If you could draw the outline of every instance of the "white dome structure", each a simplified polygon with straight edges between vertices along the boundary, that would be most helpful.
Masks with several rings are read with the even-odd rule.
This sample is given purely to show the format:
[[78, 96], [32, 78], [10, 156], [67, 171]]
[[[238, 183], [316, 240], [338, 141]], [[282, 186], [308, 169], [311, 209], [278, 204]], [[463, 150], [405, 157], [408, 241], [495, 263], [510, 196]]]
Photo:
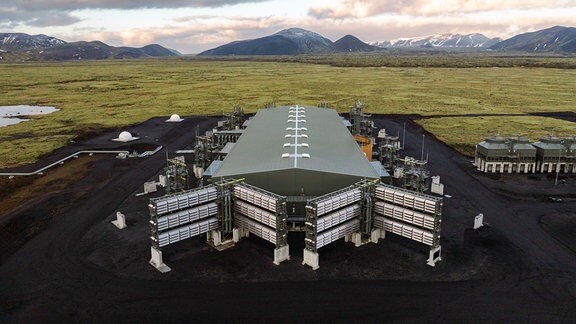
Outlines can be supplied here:
[[172, 114], [170, 118], [167, 120], [165, 121], [170, 122], [181, 122], [183, 119], [177, 114]]
[[123, 131], [119, 134], [118, 138], [114, 139], [114, 141], [125, 142], [133, 141], [134, 140], [138, 139], [138, 137], [134, 137], [130, 132], [127, 131]]

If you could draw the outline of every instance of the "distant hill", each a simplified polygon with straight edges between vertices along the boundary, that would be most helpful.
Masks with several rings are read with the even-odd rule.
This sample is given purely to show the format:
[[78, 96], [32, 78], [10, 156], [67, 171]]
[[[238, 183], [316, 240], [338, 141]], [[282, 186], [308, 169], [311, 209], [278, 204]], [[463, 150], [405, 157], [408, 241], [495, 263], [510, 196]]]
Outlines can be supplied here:
[[363, 42], [355, 36], [350, 35], [346, 35], [330, 45], [330, 49], [334, 52], [367, 52], [374, 51], [376, 48], [373, 46]]
[[159, 45], [149, 45], [141, 48], [123, 47], [113, 47], [99, 41], [87, 42], [82, 41], [78, 42], [73, 42], [62, 45], [44, 49], [39, 51], [37, 49], [34, 57], [43, 60], [91, 60], [114, 59], [128, 59], [154, 57], [163, 57], [178, 56], [175, 53]]
[[50, 61], [75, 60], [91, 60], [114, 59], [138, 58], [179, 56], [181, 54], [174, 50], [168, 49], [156, 44], [148, 45], [141, 48], [123, 47], [113, 47], [99, 41], [85, 42], [86, 41], [72, 42], [68, 43], [62, 40], [52, 37], [44, 35], [30, 35], [19, 33], [10, 34], [4, 33], [0, 35], [0, 60], [25, 61], [45, 60]]
[[61, 45], [66, 44], [66, 42], [62, 40], [52, 37], [44, 35], [30, 35], [22, 33], [0, 33], [0, 50], [8, 51], [12, 51], [12, 52], [25, 50], [43, 48], [49, 48]]
[[327, 52], [332, 42], [318, 34], [310, 31], [299, 28], [290, 28], [279, 32], [275, 34], [256, 39], [237, 41], [226, 44], [203, 52], [198, 55], [205, 56], [245, 55], [285, 55], [304, 54], [322, 52]]
[[521, 34], [493, 45], [491, 49], [495, 50], [512, 51], [541, 52], [576, 52], [576, 28], [570, 27], [556, 26], [550, 28], [533, 32]]
[[503, 40], [499, 38], [490, 38], [478, 33], [474, 33], [472, 34], [463, 35], [457, 34], [445, 34], [414, 38], [402, 38], [397, 40], [373, 42], [372, 45], [382, 48], [461, 48], [471, 48], [486, 49]]

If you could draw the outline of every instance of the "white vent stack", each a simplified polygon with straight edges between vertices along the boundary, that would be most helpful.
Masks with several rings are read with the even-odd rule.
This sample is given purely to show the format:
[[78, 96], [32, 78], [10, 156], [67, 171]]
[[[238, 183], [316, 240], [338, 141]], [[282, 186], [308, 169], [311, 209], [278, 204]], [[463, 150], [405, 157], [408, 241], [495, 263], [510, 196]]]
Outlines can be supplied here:
[[168, 122], [180, 122], [184, 120], [177, 114], [172, 114], [168, 120], [165, 121]]

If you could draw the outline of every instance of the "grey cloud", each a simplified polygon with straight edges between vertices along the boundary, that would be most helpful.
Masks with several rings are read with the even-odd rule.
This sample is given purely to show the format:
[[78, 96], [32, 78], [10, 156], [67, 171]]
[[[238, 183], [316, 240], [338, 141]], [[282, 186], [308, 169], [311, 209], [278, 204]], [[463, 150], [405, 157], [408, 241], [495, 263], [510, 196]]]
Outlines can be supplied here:
[[22, 10], [34, 11], [41, 10], [57, 10], [68, 11], [84, 9], [129, 9], [156, 8], [176, 8], [191, 7], [202, 8], [200, 7], [212, 8], [245, 3], [265, 2], [269, 0], [164, 0], [160, 1], [156, 0], [140, 0], [136, 1], [130, 0], [56, 0], [52, 1], [40, 0], [8, 0], [6, 5], [18, 8]]
[[576, 0], [510, 0], [504, 1], [482, 0], [445, 0], [441, 1], [435, 0], [334, 0], [329, 3], [310, 7], [309, 12], [309, 16], [320, 19], [330, 18], [333, 19], [347, 19], [362, 18], [386, 14], [399, 14], [421, 16], [469, 13], [487, 11], [516, 10], [548, 8], [566, 8], [576, 6]]
[[82, 20], [78, 18], [73, 16], [72, 16], [67, 13], [51, 11], [53, 12], [44, 13], [44, 14], [25, 23], [28, 25], [38, 27], [61, 26], [71, 25]]
[[254, 3], [267, 1], [269, 0], [163, 0], [161, 1], [155, 0], [51, 0], [4, 0], [0, 8], [0, 26], [8, 26], [12, 27], [22, 24], [41, 27], [58, 26], [70, 25], [80, 21], [80, 19], [70, 14], [70, 11], [86, 9], [122, 9], [127, 10], [149, 8], [182, 8], [187, 7], [204, 8], [213, 8], [244, 3]]

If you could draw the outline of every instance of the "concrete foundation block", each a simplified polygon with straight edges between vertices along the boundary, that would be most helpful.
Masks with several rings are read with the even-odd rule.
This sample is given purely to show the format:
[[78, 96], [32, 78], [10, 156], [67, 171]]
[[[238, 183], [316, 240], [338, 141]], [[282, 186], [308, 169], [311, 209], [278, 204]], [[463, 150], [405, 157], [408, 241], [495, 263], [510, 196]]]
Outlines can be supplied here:
[[481, 213], [476, 216], [475, 215], [474, 221], [474, 225], [473, 229], [477, 229], [483, 226], [483, 214]]
[[222, 244], [221, 231], [213, 230], [214, 231], [207, 232], [207, 242], [212, 244], [215, 247], [219, 246]]
[[165, 273], [171, 271], [171, 268], [164, 264], [162, 258], [162, 254], [161, 250], [151, 247], [151, 258], [149, 262], [149, 263], [162, 273]]
[[159, 175], [159, 185], [163, 187], [166, 187], [167, 185], [167, 179], [165, 175]]
[[384, 239], [385, 237], [385, 231], [380, 229], [374, 229], [371, 233], [371, 242], [377, 244], [379, 240], [380, 239]]
[[351, 234], [351, 242], [355, 244], [356, 247], [360, 247], [362, 244], [362, 236], [360, 232], [356, 232]]
[[150, 181], [152, 182], [145, 182], [144, 185], [144, 193], [149, 193], [156, 192], [157, 190], [157, 185], [155, 181]]
[[313, 270], [317, 270], [319, 267], [319, 254], [306, 249], [304, 249], [303, 252], [303, 265], [307, 265], [311, 267]]
[[233, 234], [233, 240], [236, 244], [241, 238], [241, 233], [240, 229], [236, 228], [233, 228], [232, 232]]
[[440, 183], [437, 184], [433, 183], [431, 185], [431, 192], [440, 195], [444, 195], [444, 184]]
[[117, 211], [116, 215], [117, 219], [111, 222], [119, 229], [123, 229], [127, 227], [125, 219], [125, 215], [119, 211]]
[[437, 246], [439, 247], [433, 248], [431, 249], [429, 253], [429, 257], [427, 261], [427, 265], [434, 267], [435, 267], [436, 262], [440, 261], [442, 260], [441, 251], [441, 246]]
[[289, 260], [290, 260], [289, 249], [289, 245], [287, 245], [275, 249], [274, 252], [274, 259], [273, 263], [278, 266], [282, 261]]
[[240, 236], [243, 238], [248, 238], [250, 234], [250, 233], [247, 229], [241, 228], [240, 229]]

